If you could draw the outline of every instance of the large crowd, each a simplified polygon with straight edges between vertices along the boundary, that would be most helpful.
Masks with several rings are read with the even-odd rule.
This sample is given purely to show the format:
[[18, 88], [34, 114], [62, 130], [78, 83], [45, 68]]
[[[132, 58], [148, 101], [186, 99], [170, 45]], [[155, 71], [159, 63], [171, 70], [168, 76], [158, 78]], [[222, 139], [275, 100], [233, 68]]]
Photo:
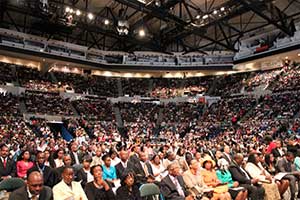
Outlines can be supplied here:
[[[158, 97], [171, 98], [182, 88], [204, 87], [206, 92], [217, 83], [214, 93], [223, 96], [221, 100], [210, 105], [200, 102], [181, 103], [135, 102], [123, 102], [113, 103], [102, 96], [110, 97], [118, 94], [118, 80], [85, 75], [85, 79], [80, 75], [62, 75], [54, 74], [59, 84], [73, 87], [76, 92], [98, 94], [100, 97], [91, 96], [75, 100], [62, 98], [58, 92], [44, 90], [42, 86], [33, 88], [30, 84], [46, 82], [52, 85], [53, 81], [52, 75], [40, 76], [33, 70], [17, 70], [14, 76], [22, 86], [29, 87], [27, 91], [19, 96], [8, 94], [0, 94], [0, 135], [1, 139], [0, 158], [0, 188], [6, 181], [26, 180], [20, 188], [13, 191], [7, 189], [11, 200], [24, 199], [52, 199], [56, 200], [69, 199], [77, 200], [92, 199], [107, 199], [136, 200], [143, 199], [140, 186], [151, 184], [158, 187], [162, 198], [166, 200], [185, 199], [217, 199], [221, 200], [232, 199], [242, 200], [246, 199], [257, 200], [295, 199], [300, 197], [298, 190], [300, 171], [299, 137], [300, 129], [299, 115], [298, 68], [289, 66], [280, 70], [219, 77], [216, 83], [213, 77], [202, 78], [168, 79], [136, 80], [131, 83], [129, 79], [121, 82], [121, 86], [127, 85], [122, 94], [137, 95], [146, 95], [155, 88], [168, 88], [166, 93]], [[44, 119], [35, 117], [25, 118], [21, 112], [43, 115], [60, 115], [63, 120], [62, 126], [72, 135], [72, 141], [66, 140], [62, 131], [57, 129], [49, 122]], [[273, 92], [260, 97], [241, 95], [233, 97], [229, 96], [244, 89], [251, 91], [262, 85]], [[137, 83], [142, 91], [131, 90]], [[5, 82], [13, 71], [0, 79]], [[117, 114], [122, 121], [117, 123]], [[224, 90], [218, 85], [224, 83]]]

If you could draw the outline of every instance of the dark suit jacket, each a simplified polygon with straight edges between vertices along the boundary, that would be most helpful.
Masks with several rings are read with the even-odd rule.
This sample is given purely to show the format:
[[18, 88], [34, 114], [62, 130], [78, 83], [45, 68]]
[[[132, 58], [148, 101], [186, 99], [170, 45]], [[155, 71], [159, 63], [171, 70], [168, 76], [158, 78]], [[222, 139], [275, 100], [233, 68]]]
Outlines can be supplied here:
[[87, 182], [87, 173], [85, 173], [83, 169], [81, 169], [78, 171], [77, 172], [75, 176], [75, 181], [81, 181], [82, 188], [85, 188], [85, 186]]
[[[9, 200], [30, 200], [28, 196], [27, 189], [26, 185], [12, 192], [9, 197]], [[51, 188], [44, 186], [40, 194], [39, 199], [40, 200], [52, 200], [53, 198], [53, 196]], [[50, 195], [47, 194], [51, 193], [50, 194]]]
[[[128, 162], [128, 169], [134, 172], [136, 179], [136, 183], [138, 184], [142, 184], [147, 182], [147, 178], [144, 170], [140, 162], [140, 160], [136, 161], [138, 162]], [[146, 162], [146, 164], [149, 174], [150, 173], [149, 170], [149, 164], [148, 166]]]
[[[75, 157], [72, 151], [70, 151], [70, 154], [69, 152], [72, 162], [71, 160], [71, 165], [72, 165], [76, 164], [75, 159]], [[78, 150], [77, 152], [78, 159], [81, 165], [82, 161], [83, 156]]]
[[[43, 173], [44, 185], [48, 186], [52, 188], [56, 183], [56, 180], [57, 178], [55, 173], [54, 170], [47, 166], [45, 166], [44, 169]], [[33, 167], [28, 170], [27, 174], [28, 174], [34, 171], [38, 171], [39, 173], [39, 169], [35, 164]]]
[[115, 196], [112, 190], [105, 191], [104, 188], [100, 189], [96, 188], [93, 182], [88, 182], [90, 183], [87, 183], [84, 189], [85, 192], [87, 196], [88, 200], [115, 200]]
[[122, 175], [123, 172], [127, 169], [128, 169], [128, 163], [127, 161], [127, 166], [125, 169], [123, 166], [121, 162], [120, 162], [115, 166], [116, 170], [117, 178], [121, 179]]
[[[233, 164], [229, 166], [229, 170], [231, 174], [234, 181], [238, 181], [241, 184], [251, 184], [251, 179], [247, 178], [247, 177], [239, 167], [238, 165], [234, 164]], [[246, 170], [243, 170], [247, 173], [248, 177], [251, 177]]]
[[116, 192], [116, 199], [119, 200], [142, 200], [138, 186], [136, 185], [133, 186], [132, 192], [129, 191], [127, 187], [128, 186], [122, 185], [124, 186], [119, 187]]
[[7, 157], [6, 167], [4, 170], [4, 166], [1, 158], [0, 161], [0, 181], [2, 176], [10, 176], [15, 177], [16, 175], [16, 164], [12, 159], [8, 158]]
[[[183, 200], [186, 198], [181, 196], [180, 196], [175, 185], [171, 179], [169, 175], [167, 175], [167, 176], [163, 178], [160, 185], [161, 189], [161, 191], [165, 199], [166, 200]], [[186, 196], [190, 195], [189, 194], [186, 189], [186, 187], [183, 180], [182, 176], [178, 176], [177, 178], [180, 185], [181, 185], [183, 192], [184, 190], [185, 196]]]

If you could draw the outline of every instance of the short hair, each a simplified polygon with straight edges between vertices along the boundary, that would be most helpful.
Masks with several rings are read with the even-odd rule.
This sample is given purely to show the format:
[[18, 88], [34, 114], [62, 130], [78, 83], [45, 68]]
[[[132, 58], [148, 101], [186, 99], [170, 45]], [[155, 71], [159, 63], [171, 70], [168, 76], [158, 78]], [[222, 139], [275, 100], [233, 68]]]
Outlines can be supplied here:
[[2, 150], [3, 147], [9, 148], [8, 147], [5, 143], [1, 143], [3, 144], [0, 144], [0, 149]]
[[73, 167], [71, 166], [64, 166], [62, 172], [63, 174], [66, 170], [71, 169], [74, 171]]
[[175, 162], [171, 162], [173, 163], [170, 163], [167, 167], [168, 172], [169, 170], [173, 170], [175, 167], [175, 166], [179, 166], [179, 164]]
[[91, 163], [93, 159], [92, 158], [90, 155], [86, 155], [83, 157], [83, 161], [85, 161]]
[[102, 171], [102, 166], [98, 164], [99, 165], [93, 165], [90, 169], [91, 174], [94, 176], [94, 170], [96, 167], [100, 167]]
[[287, 154], [285, 155], [290, 157], [291, 156], [295, 157], [294, 153], [289, 151], [286, 153]]
[[108, 154], [106, 154], [102, 156], [102, 160], [104, 161], [109, 157], [111, 156]]

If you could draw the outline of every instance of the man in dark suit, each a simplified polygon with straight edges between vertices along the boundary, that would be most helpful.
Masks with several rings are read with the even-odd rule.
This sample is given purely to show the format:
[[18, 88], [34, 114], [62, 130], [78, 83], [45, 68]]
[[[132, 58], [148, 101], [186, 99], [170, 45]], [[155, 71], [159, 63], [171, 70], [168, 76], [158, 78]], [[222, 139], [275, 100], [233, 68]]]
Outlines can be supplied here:
[[161, 192], [166, 200], [192, 200], [195, 198], [190, 194], [188, 193], [182, 177], [180, 174], [180, 167], [178, 163], [172, 163], [168, 165], [167, 169], [169, 173], [167, 176], [163, 178], [160, 185], [161, 189]]
[[277, 158], [280, 157], [280, 158], [284, 156], [284, 150], [282, 148], [283, 143], [282, 140], [278, 140], [280, 139], [276, 140], [276, 146], [273, 150], [272, 148], [272, 153], [276, 159]]
[[38, 171], [43, 175], [43, 179], [46, 186], [48, 186], [52, 188], [55, 185], [56, 181], [56, 177], [57, 179], [55, 172], [49, 167], [45, 165], [45, 154], [42, 152], [38, 152], [36, 158], [36, 162], [34, 166], [28, 170], [27, 175], [34, 171]]
[[81, 153], [78, 152], [78, 146], [76, 141], [73, 141], [70, 145], [70, 151], [71, 161], [72, 159], [71, 165], [75, 165], [74, 164], [78, 165], [82, 163], [82, 157], [83, 157]]
[[244, 158], [242, 154], [236, 154], [232, 163], [229, 168], [229, 170], [231, 174], [234, 181], [238, 181], [241, 187], [247, 188], [249, 196], [252, 200], [262, 200], [264, 199], [264, 195], [265, 193], [264, 188], [259, 185], [258, 184], [259, 179], [252, 179], [251, 177], [242, 166], [243, 164], [243, 160]]
[[129, 159], [129, 162], [134, 163], [139, 161], [139, 157], [138, 154], [140, 151], [140, 147], [138, 145], [134, 145], [131, 149], [131, 150], [134, 154], [131, 155]]
[[4, 178], [5, 179], [16, 176], [16, 164], [13, 160], [8, 157], [9, 153], [9, 148], [4, 144], [3, 143], [0, 147], [0, 180], [1, 182]]
[[53, 198], [52, 190], [48, 187], [47, 186], [43, 186], [43, 177], [41, 173], [36, 171], [30, 173], [27, 179], [27, 183], [26, 186], [24, 186], [12, 192], [9, 197], [9, 200], [52, 200]]
[[298, 184], [298, 193], [297, 198], [300, 198], [300, 184], [299, 180], [300, 172], [297, 171], [294, 162], [294, 154], [291, 152], [287, 152], [286, 156], [279, 160], [277, 166], [278, 170], [281, 172], [292, 173], [287, 175], [286, 175], [282, 178], [289, 180], [291, 193], [291, 199], [295, 199], [296, 189], [297, 189], [296, 185]]
[[149, 174], [149, 165], [147, 165], [147, 155], [143, 152], [139, 151], [138, 156], [139, 154], [138, 161], [134, 162], [132, 161], [128, 163], [128, 168], [135, 173], [136, 183], [139, 184], [149, 183], [153, 183], [155, 178]]
[[127, 170], [128, 166], [128, 159], [129, 155], [127, 150], [126, 149], [122, 149], [119, 153], [119, 156], [121, 160], [115, 167], [116, 168], [117, 178], [120, 179], [121, 179], [122, 175], [126, 168]]
[[227, 145], [224, 146], [224, 151], [222, 156], [230, 165], [232, 162], [232, 158], [230, 152], [230, 147]]

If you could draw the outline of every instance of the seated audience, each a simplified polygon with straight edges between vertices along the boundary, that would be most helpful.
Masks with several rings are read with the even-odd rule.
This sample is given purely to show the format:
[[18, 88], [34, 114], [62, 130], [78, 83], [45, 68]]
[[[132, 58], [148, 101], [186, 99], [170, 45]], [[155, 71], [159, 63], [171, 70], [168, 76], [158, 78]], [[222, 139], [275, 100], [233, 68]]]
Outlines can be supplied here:
[[258, 184], [259, 180], [255, 178], [251, 178], [251, 177], [248, 173], [244, 168], [243, 165], [244, 157], [242, 154], [238, 153], [234, 155], [233, 163], [230, 165], [229, 170], [232, 176], [232, 179], [235, 181], [239, 182], [240, 186], [246, 188], [251, 199], [264, 199], [265, 189], [262, 187]]
[[28, 199], [33, 200], [52, 200], [53, 196], [51, 188], [48, 187], [43, 185], [44, 182], [43, 177], [41, 173], [36, 171], [32, 171], [34, 172], [29, 173], [27, 179], [26, 186], [24, 186], [12, 192], [9, 197], [9, 200], [24, 200]]
[[270, 199], [274, 199], [274, 200], [278, 199], [279, 200], [281, 199], [279, 191], [277, 186], [271, 175], [264, 169], [261, 168], [259, 164], [259, 158], [257, 154], [255, 153], [250, 153], [249, 158], [248, 156], [248, 161], [245, 167], [246, 171], [249, 173], [252, 178], [257, 178], [262, 185], [262, 186], [265, 190], [265, 198], [266, 200]]
[[165, 200], [194, 200], [194, 196], [187, 191], [186, 188], [183, 178], [180, 174], [180, 167], [178, 163], [172, 163], [168, 165], [167, 169], [169, 173], [168, 174], [168, 175], [163, 178], [160, 185], [161, 189], [161, 192]]
[[248, 195], [248, 191], [244, 188], [243, 187], [239, 187], [239, 182], [235, 181], [233, 181], [230, 171], [228, 170], [229, 164], [226, 159], [222, 158], [218, 161], [218, 164], [219, 168], [216, 172], [218, 178], [221, 182], [222, 184], [227, 183], [228, 189], [229, 187], [229, 192], [232, 198], [232, 199], [239, 200], [246, 200]]
[[115, 198], [115, 196], [110, 186], [102, 177], [102, 169], [101, 165], [95, 165], [91, 167], [91, 174], [93, 175], [94, 179], [93, 181], [87, 183], [85, 186], [84, 190], [89, 200], [114, 200]]
[[122, 175], [121, 182], [121, 187], [118, 188], [116, 192], [116, 199], [121, 200], [142, 200], [139, 189], [135, 181], [134, 175], [132, 172], [125, 170]]
[[9, 149], [5, 144], [1, 144], [0, 147], [0, 181], [1, 181], [8, 178], [15, 177], [16, 175], [16, 164], [9, 156]]
[[214, 190], [213, 195], [213, 199], [218, 200], [230, 200], [231, 198], [230, 194], [228, 192], [228, 187], [225, 183], [225, 185], [222, 185], [220, 181], [218, 180], [216, 172], [214, 169], [215, 165], [215, 161], [214, 161], [208, 156], [206, 156], [203, 160], [202, 167], [204, 168], [201, 172], [201, 174], [203, 178], [204, 183], [209, 187], [212, 187]]
[[67, 199], [78, 200], [88, 200], [88, 199], [80, 183], [78, 182], [73, 181], [74, 177], [74, 171], [72, 167], [64, 167], [64, 169], [62, 175], [62, 181], [57, 184], [53, 187], [53, 194], [54, 200], [63, 200]]
[[30, 156], [31, 158], [30, 152], [28, 150], [24, 150], [26, 151], [23, 151], [20, 155], [16, 164], [17, 174], [18, 177], [21, 178], [26, 179], [26, 175], [28, 170], [32, 167], [33, 167], [34, 163], [32, 162]]

